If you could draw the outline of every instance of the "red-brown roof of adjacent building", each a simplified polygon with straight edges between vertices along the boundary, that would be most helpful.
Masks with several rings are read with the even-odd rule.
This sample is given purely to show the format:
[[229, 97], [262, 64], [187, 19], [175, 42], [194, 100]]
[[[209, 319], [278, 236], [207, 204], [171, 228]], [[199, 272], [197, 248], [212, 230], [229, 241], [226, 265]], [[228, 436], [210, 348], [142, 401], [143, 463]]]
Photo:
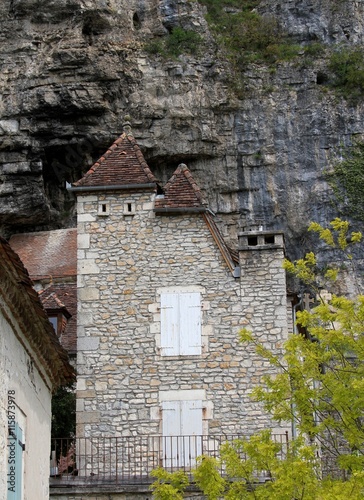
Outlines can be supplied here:
[[157, 197], [155, 203], [155, 208], [158, 212], [158, 209], [169, 209], [173, 211], [173, 209], [202, 209], [206, 208], [200, 189], [194, 180], [190, 171], [185, 164], [180, 164], [164, 188], [164, 196]]
[[64, 278], [77, 275], [77, 228], [47, 231], [19, 234], [13, 235], [10, 239], [9, 243], [12, 248], [20, 257], [33, 280], [39, 280], [47, 278], [51, 280], [60, 277]]
[[68, 360], [67, 354], [60, 344], [37, 293], [34, 289], [28, 273], [19, 257], [4, 239], [0, 237], [0, 291], [3, 303], [2, 311], [6, 318], [9, 310], [20, 328], [13, 328], [14, 334], [27, 350], [31, 348], [37, 359], [34, 360], [41, 372], [42, 367], [54, 387], [71, 382], [75, 377], [74, 371]]
[[81, 179], [71, 186], [75, 188], [100, 187], [114, 187], [126, 186], [156, 184], [157, 180], [151, 171], [145, 160], [143, 155], [133, 136], [124, 132], [110, 147], [106, 152], [90, 169]]

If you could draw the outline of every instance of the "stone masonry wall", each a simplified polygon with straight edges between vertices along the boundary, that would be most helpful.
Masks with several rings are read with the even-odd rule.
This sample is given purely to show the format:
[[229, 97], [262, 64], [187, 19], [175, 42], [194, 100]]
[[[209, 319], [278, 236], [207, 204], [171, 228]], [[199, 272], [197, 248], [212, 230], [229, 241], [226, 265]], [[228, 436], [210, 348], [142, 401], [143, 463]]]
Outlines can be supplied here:
[[[213, 434], [250, 433], [271, 425], [269, 418], [249, 396], [252, 387], [269, 368], [247, 346], [239, 344], [237, 333], [244, 326], [249, 326], [268, 345], [277, 349], [287, 329], [284, 273], [281, 267], [283, 252], [279, 249], [242, 253], [242, 279], [234, 278], [225, 263], [201, 215], [156, 216], [153, 211], [154, 193], [110, 193], [78, 196], [78, 295], [79, 299], [78, 338], [77, 432], [79, 436], [130, 436], [161, 433], [161, 400], [166, 392], [170, 398], [193, 391], [203, 400], [204, 433]], [[202, 356], [161, 357], [159, 352], [160, 326], [160, 292], [174, 287], [200, 291], [202, 299]]]
[[[239, 256], [242, 273], [240, 281], [241, 285], [241, 306], [244, 316], [244, 326], [253, 333], [255, 339], [259, 341], [273, 353], [279, 353], [283, 343], [287, 338], [290, 320], [287, 316], [288, 311], [286, 295], [286, 287], [285, 272], [282, 266], [284, 255], [282, 235], [275, 235], [275, 244], [264, 244], [256, 246], [240, 246]], [[243, 363], [246, 367], [246, 394], [250, 394], [254, 385], [259, 384], [261, 376], [272, 370], [268, 362], [254, 356], [244, 360]], [[249, 406], [243, 416], [245, 422], [256, 428], [263, 428], [266, 424], [266, 416], [261, 413], [261, 409], [258, 404], [253, 411]], [[280, 432], [278, 427], [275, 431]]]

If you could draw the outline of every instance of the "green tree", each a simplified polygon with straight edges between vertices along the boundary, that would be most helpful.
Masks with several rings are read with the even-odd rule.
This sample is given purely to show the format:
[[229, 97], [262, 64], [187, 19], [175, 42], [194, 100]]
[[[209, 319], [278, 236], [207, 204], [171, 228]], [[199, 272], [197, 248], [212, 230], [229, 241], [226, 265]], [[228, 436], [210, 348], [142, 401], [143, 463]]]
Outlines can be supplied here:
[[182, 471], [178, 471], [170, 473], [166, 471], [161, 467], [156, 469], [151, 472], [152, 477], [156, 477], [156, 481], [151, 485], [151, 489], [153, 489], [153, 495], [156, 500], [182, 500], [184, 491], [186, 488], [189, 482], [187, 475]]
[[76, 427], [76, 397], [74, 384], [69, 384], [71, 385], [59, 387], [52, 397], [52, 419], [51, 434], [52, 438], [58, 438], [67, 439], [75, 437]]
[[[353, 298], [328, 293], [345, 266], [326, 268], [320, 271], [316, 256], [312, 252], [296, 262], [285, 261], [285, 268], [311, 290], [316, 295], [316, 303], [312, 310], [302, 310], [296, 314], [300, 333], [290, 335], [280, 355], [273, 354], [257, 341], [251, 332], [244, 330], [240, 333], [241, 341], [253, 343], [258, 353], [277, 368], [277, 375], [264, 377], [264, 386], [256, 388], [253, 396], [262, 403], [276, 421], [284, 422], [294, 421], [298, 436], [287, 444], [276, 443], [268, 430], [245, 440], [238, 440], [222, 446], [220, 462], [205, 456], [201, 458], [194, 474], [195, 481], [209, 500], [226, 499], [312, 500], [355, 499], [364, 498], [364, 295], [359, 295]], [[362, 241], [361, 233], [349, 231], [349, 223], [336, 218], [327, 229], [313, 222], [308, 230], [316, 232], [323, 241], [351, 261], [350, 247]], [[331, 471], [322, 466], [329, 459]]]

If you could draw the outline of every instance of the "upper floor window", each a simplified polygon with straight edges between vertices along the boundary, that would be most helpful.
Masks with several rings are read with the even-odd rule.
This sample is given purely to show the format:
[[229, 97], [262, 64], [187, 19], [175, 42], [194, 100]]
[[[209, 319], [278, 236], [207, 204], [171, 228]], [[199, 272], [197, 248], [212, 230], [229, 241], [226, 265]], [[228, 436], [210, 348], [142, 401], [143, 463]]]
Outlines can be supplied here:
[[161, 293], [161, 354], [165, 356], [192, 355], [197, 355], [201, 354], [201, 297], [199, 292], [192, 292], [188, 293]]

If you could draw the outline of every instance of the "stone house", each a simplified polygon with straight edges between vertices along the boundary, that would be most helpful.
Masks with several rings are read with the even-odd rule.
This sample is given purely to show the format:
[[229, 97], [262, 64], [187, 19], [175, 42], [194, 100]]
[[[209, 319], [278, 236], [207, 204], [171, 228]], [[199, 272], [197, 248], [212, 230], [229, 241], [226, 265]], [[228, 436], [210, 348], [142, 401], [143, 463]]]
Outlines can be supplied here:
[[[77, 416], [77, 436], [90, 440], [102, 436], [130, 438], [141, 436], [175, 436], [174, 440], [165, 440], [161, 446], [164, 465], [170, 465], [191, 462], [215, 436], [249, 434], [273, 425], [269, 417], [250, 397], [252, 389], [270, 369], [249, 347], [238, 342], [238, 332], [243, 326], [251, 329], [265, 345], [274, 351], [280, 348], [288, 333], [288, 323], [285, 273], [282, 267], [284, 252], [283, 236], [280, 232], [250, 231], [240, 233], [235, 252], [227, 246], [211, 212], [205, 204], [200, 190], [186, 165], [180, 164], [164, 188], [152, 174], [131, 132], [127, 129], [81, 179], [68, 188], [77, 196], [78, 271]], [[187, 436], [205, 436], [207, 440], [192, 444]]]
[[0, 500], [38, 499], [43, 500], [49, 499], [49, 467], [51, 424], [51, 393], [59, 386], [71, 382], [75, 376], [74, 370], [69, 363], [67, 353], [60, 345], [27, 272], [18, 256], [4, 239], [0, 239], [0, 426]]

